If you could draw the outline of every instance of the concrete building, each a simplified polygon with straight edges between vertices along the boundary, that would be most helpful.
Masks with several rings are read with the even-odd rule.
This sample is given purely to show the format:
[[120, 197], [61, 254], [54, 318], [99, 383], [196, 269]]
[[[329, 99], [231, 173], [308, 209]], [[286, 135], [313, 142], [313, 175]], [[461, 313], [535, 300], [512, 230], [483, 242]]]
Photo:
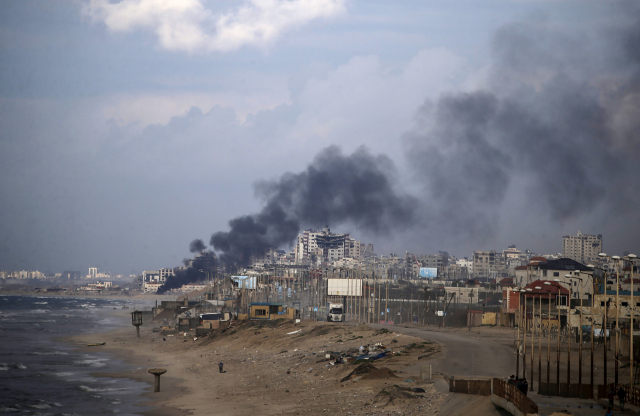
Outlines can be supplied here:
[[603, 251], [602, 242], [602, 235], [589, 235], [583, 234], [579, 230], [576, 236], [568, 235], [563, 236], [563, 249], [562, 256], [565, 258], [569, 258], [583, 264], [594, 264], [598, 259], [597, 255]]
[[99, 269], [95, 268], [91, 267], [93, 268], [89, 268], [89, 273], [87, 277], [87, 278], [91, 279], [95, 279], [97, 278], [98, 270]]
[[502, 277], [502, 273], [504, 272], [505, 264], [503, 253], [497, 253], [493, 250], [489, 251], [474, 251], [473, 260], [473, 276], [474, 278], [484, 282]]
[[303, 263], [332, 262], [347, 257], [360, 260], [362, 255], [362, 244], [358, 241], [351, 238], [349, 234], [336, 234], [331, 232], [329, 228], [325, 227], [322, 231], [311, 230], [307, 230], [298, 235], [298, 242], [295, 248], [295, 258], [297, 263]]

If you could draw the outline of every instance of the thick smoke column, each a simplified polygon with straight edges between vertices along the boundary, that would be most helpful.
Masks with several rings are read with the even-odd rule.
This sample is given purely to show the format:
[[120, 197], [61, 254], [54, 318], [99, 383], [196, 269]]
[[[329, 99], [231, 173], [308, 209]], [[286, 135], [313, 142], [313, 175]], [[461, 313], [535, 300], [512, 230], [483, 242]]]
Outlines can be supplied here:
[[239, 217], [231, 220], [229, 232], [217, 232], [212, 235], [210, 242], [214, 249], [222, 253], [220, 261], [227, 264], [247, 265], [252, 255], [260, 255], [270, 248], [292, 243], [302, 227], [311, 226], [350, 224], [360, 229], [377, 233], [388, 231], [393, 228], [401, 228], [411, 223], [414, 216], [415, 199], [400, 192], [398, 185], [394, 180], [394, 165], [387, 156], [372, 156], [366, 149], [360, 148], [351, 155], [345, 157], [337, 147], [329, 147], [320, 153], [306, 170], [300, 173], [288, 173], [282, 176], [279, 181], [264, 181], [256, 185], [257, 194], [265, 201], [265, 206], [258, 214]]
[[[519, 213], [523, 221], [560, 224], [570, 221], [580, 222], [596, 211], [614, 215], [624, 213], [633, 217], [629, 224], [637, 233], [640, 222], [637, 213], [640, 165], [637, 161], [640, 154], [640, 40], [639, 7], [634, 5], [629, 11], [634, 20], [615, 28], [608, 28], [588, 34], [570, 34], [541, 21], [514, 24], [503, 28], [496, 34], [493, 45], [493, 61], [488, 81], [482, 90], [444, 96], [434, 104], [427, 103], [421, 111], [422, 128], [408, 135], [409, 150], [408, 157], [433, 204], [428, 218], [431, 230], [439, 236], [447, 233], [481, 242], [496, 231], [501, 212], [509, 211], [508, 198], [524, 202], [525, 211]], [[595, 221], [588, 225], [600, 228], [603, 223]]]
[[183, 269], [178, 268], [174, 269], [174, 276], [169, 276], [164, 284], [158, 289], [157, 293], [160, 294], [172, 289], [179, 288], [183, 285], [200, 281], [205, 280], [207, 276], [206, 272], [214, 272], [217, 270], [218, 262], [216, 255], [210, 251], [206, 251], [206, 245], [200, 240], [193, 240], [190, 244], [190, 251], [198, 254], [192, 259], [185, 259], [184, 263], [187, 267]]
[[204, 251], [206, 248], [206, 246], [202, 240], [198, 239], [194, 240], [190, 243], [189, 249], [191, 253], [198, 253]]

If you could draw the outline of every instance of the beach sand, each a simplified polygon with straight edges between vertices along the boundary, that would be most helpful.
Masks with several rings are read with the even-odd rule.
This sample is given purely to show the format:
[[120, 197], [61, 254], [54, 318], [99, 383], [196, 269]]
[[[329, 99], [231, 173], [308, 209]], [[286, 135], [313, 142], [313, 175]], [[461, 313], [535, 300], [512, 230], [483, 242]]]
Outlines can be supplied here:
[[[207, 414], [236, 415], [259, 412], [264, 415], [297, 415], [316, 413], [364, 415], [419, 414], [423, 415], [436, 414], [447, 395], [444, 388], [436, 389], [433, 381], [420, 381], [420, 375], [406, 370], [438, 354], [439, 346], [411, 336], [351, 325], [304, 321], [296, 326], [290, 321], [234, 321], [231, 328], [218, 330], [210, 335], [196, 339], [192, 332], [169, 336], [152, 331], [153, 325], [142, 326], [139, 340], [133, 326], [102, 334], [75, 336], [67, 340], [79, 348], [104, 351], [124, 359], [136, 369], [125, 373], [100, 372], [93, 375], [109, 377], [124, 377], [149, 382], [149, 387], [142, 394], [155, 409], [145, 413], [156, 415], [202, 415]], [[337, 352], [379, 343], [393, 350], [393, 355], [372, 363], [376, 368], [351, 380], [341, 381], [358, 367], [351, 363], [330, 365], [324, 355], [329, 351]], [[153, 392], [153, 375], [148, 373], [148, 368], [165, 368], [168, 372], [161, 377], [161, 392]], [[104, 346], [86, 347], [93, 342], [107, 342]], [[224, 374], [218, 371], [218, 362], [224, 362]], [[426, 393], [414, 393], [413, 388], [423, 388]]]

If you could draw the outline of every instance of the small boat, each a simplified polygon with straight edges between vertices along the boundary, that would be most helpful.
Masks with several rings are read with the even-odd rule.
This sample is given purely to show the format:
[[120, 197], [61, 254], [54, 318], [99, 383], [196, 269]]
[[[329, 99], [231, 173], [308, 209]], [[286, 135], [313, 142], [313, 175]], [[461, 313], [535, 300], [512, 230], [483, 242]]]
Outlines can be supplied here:
[[101, 342], [103, 343], [97, 343], [87, 344], [87, 346], [101, 346], [106, 344], [106, 342]]

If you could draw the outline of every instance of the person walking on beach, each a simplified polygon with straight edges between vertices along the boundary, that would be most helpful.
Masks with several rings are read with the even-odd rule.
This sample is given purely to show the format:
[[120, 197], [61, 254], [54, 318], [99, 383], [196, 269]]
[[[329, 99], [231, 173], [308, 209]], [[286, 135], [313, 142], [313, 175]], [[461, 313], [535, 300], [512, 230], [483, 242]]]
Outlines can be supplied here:
[[223, 363], [221, 362], [218, 364], [219, 368], [219, 372], [222, 373], [223, 373]]
[[618, 391], [617, 394], [618, 397], [620, 410], [623, 411], [624, 409], [625, 402], [626, 396], [626, 392], [623, 388], [622, 386], [621, 386]]

